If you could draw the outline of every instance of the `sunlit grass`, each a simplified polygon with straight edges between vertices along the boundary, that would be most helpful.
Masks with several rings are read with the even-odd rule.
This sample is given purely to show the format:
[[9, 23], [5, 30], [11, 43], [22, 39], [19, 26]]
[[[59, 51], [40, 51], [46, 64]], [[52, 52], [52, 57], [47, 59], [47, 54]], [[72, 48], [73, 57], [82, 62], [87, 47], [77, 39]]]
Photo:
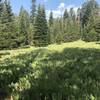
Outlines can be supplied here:
[[[65, 43], [59, 44], [53, 44], [46, 47], [42, 47], [40, 48], [45, 48], [50, 50], [55, 51], [55, 50], [59, 52], [63, 50], [65, 48], [81, 48], [85, 49], [83, 48], [87, 49], [91, 48], [89, 49], [93, 48], [96, 49], [100, 49], [100, 44], [95, 42], [85, 42], [81, 40], [77, 40], [79, 41]], [[0, 58], [0, 60], [4, 60], [4, 59], [16, 56], [24, 53], [33, 51], [34, 50], [38, 49], [38, 48], [31, 46], [28, 48], [21, 49], [11, 50], [1, 50], [0, 53], [7, 53], [7, 52], [11, 54], [7, 55], [2, 55]]]
[[100, 49], [100, 44], [95, 42], [85, 42], [81, 40], [80, 40], [73, 42], [63, 43], [59, 45], [55, 44], [47, 46], [49, 47], [47, 48], [51, 50], [55, 50], [59, 51], [64, 49], [65, 48], [84, 48], [88, 49], [89, 48]]

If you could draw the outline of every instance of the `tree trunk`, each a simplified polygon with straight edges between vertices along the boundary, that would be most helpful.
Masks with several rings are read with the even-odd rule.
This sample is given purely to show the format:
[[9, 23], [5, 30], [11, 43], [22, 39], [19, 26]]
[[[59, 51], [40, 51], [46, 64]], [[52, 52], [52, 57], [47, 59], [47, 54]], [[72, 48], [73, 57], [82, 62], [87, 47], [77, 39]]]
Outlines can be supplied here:
[[9, 96], [8, 95], [7, 100], [13, 100], [12, 94], [11, 96]]
[[43, 94], [40, 95], [41, 100], [45, 100], [45, 95]]
[[66, 97], [63, 93], [62, 95], [62, 99], [60, 100], [66, 100]]
[[4, 100], [7, 96], [7, 92], [2, 90], [0, 90], [0, 100]]
[[53, 100], [51, 92], [48, 96], [49, 97], [48, 100]]

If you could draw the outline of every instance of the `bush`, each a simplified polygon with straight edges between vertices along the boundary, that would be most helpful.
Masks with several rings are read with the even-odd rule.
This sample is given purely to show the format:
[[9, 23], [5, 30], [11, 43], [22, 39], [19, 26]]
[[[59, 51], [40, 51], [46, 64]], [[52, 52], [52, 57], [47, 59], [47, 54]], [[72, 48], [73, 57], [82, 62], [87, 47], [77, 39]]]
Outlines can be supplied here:
[[98, 36], [94, 29], [91, 30], [90, 29], [88, 33], [84, 33], [85, 35], [84, 34], [84, 39], [83, 40], [88, 42], [93, 41], [97, 41], [98, 40]]

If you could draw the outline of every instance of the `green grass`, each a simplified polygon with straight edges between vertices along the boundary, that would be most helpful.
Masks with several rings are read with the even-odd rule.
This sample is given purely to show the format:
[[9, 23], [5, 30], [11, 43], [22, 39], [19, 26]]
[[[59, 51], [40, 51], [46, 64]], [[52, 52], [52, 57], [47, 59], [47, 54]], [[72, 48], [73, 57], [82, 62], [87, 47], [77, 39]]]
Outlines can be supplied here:
[[[1, 74], [0, 81], [0, 89], [4, 88], [6, 90], [12, 90], [17, 91], [17, 93], [20, 97], [24, 97], [23, 100], [34, 100], [32, 99], [37, 97], [34, 93], [37, 93], [38, 95], [52, 93], [50, 94], [56, 98], [54, 100], [61, 100], [60, 96], [64, 95], [71, 99], [72, 100], [82, 100], [83, 97], [84, 99], [85, 100], [92, 100], [91, 97], [95, 98], [95, 100], [99, 100], [100, 98], [100, 44], [95, 42], [86, 42], [79, 40], [78, 41], [60, 44], [61, 45], [53, 44], [46, 47], [40, 47], [38, 48], [32, 47], [24, 49], [10, 50], [0, 51], [1, 55], [2, 55], [1, 60], [2, 61], [0, 65], [0, 76]], [[21, 87], [22, 89], [21, 94], [20, 94], [18, 89], [20, 89], [16, 87]], [[57, 97], [59, 93], [59, 99]], [[10, 58], [11, 59], [6, 59], [6, 58]], [[14, 94], [14, 93], [15, 92], [11, 93]], [[17, 100], [19, 99], [14, 99]]]
[[[79, 41], [65, 43], [59, 44], [61, 45], [55, 44], [50, 45], [47, 47], [42, 47], [40, 48], [45, 48], [53, 51], [57, 50], [55, 51], [61, 51], [65, 48], [79, 48], [90, 49], [88, 48], [100, 49], [100, 44], [95, 42], [85, 42], [81, 40], [77, 40]], [[1, 54], [3, 55], [0, 55], [0, 61], [5, 60], [3, 59], [14, 57], [21, 54], [33, 51], [33, 50], [40, 49], [35, 47], [30, 46], [30, 48], [19, 49], [13, 50], [1, 50], [0, 53]]]
[[[35, 50], [37, 48], [31, 47], [29, 48], [22, 49], [10, 50], [2, 50], [1, 49], [0, 54], [2, 54], [0, 57], [0, 61], [3, 61], [5, 59], [17, 56], [18, 55], [23, 54], [29, 52], [30, 52], [34, 49]], [[9, 54], [10, 55], [7, 54], [8, 52]], [[3, 56], [3, 54], [4, 54], [4, 55]]]
[[63, 50], [65, 48], [81, 48], [88, 49], [89, 48], [100, 49], [100, 44], [95, 42], [85, 42], [81, 40], [78, 40], [78, 41], [66, 43], [63, 43], [59, 45], [56, 45], [56, 44], [48, 46], [49, 49], [52, 50], [58, 50], [56, 51]]

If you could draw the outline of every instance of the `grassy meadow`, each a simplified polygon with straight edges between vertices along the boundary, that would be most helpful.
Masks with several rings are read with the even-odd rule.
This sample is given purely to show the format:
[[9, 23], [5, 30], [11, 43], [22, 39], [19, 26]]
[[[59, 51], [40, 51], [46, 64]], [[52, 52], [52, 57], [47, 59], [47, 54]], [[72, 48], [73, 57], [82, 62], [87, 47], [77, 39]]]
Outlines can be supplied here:
[[[100, 49], [100, 43], [99, 42], [95, 43], [97, 42], [85, 42], [81, 40], [80, 40], [73, 42], [63, 43], [59, 45], [57, 44], [53, 44], [46, 47], [40, 47], [41, 48], [45, 48], [49, 50], [55, 51], [59, 51], [57, 52], [61, 51], [66, 48], [77, 48], [90, 49], [88, 48], [93, 49]], [[0, 50], [0, 61], [6, 59], [6, 58], [10, 58], [18, 55], [21, 54], [28, 52], [34, 51], [35, 50], [40, 48], [38, 47], [36, 48], [37, 47], [30, 46], [27, 48], [18, 49], [12, 50]]]
[[0, 88], [2, 88], [4, 92], [6, 92], [14, 98], [14, 100], [20, 100], [18, 99], [25, 100], [38, 100], [40, 96], [42, 99], [41, 95], [42, 95], [46, 98], [53, 98], [49, 100], [61, 100], [61, 98], [65, 97], [69, 100], [99, 100], [100, 98], [100, 45], [99, 43], [91, 42], [86, 43], [86, 42], [79, 40], [74, 42], [64, 43], [60, 45], [54, 44], [47, 47], [37, 47], [39, 48], [32, 47], [21, 49], [0, 51], [1, 54], [5, 54], [0, 57], [0, 75], [1, 73], [0, 80]]

